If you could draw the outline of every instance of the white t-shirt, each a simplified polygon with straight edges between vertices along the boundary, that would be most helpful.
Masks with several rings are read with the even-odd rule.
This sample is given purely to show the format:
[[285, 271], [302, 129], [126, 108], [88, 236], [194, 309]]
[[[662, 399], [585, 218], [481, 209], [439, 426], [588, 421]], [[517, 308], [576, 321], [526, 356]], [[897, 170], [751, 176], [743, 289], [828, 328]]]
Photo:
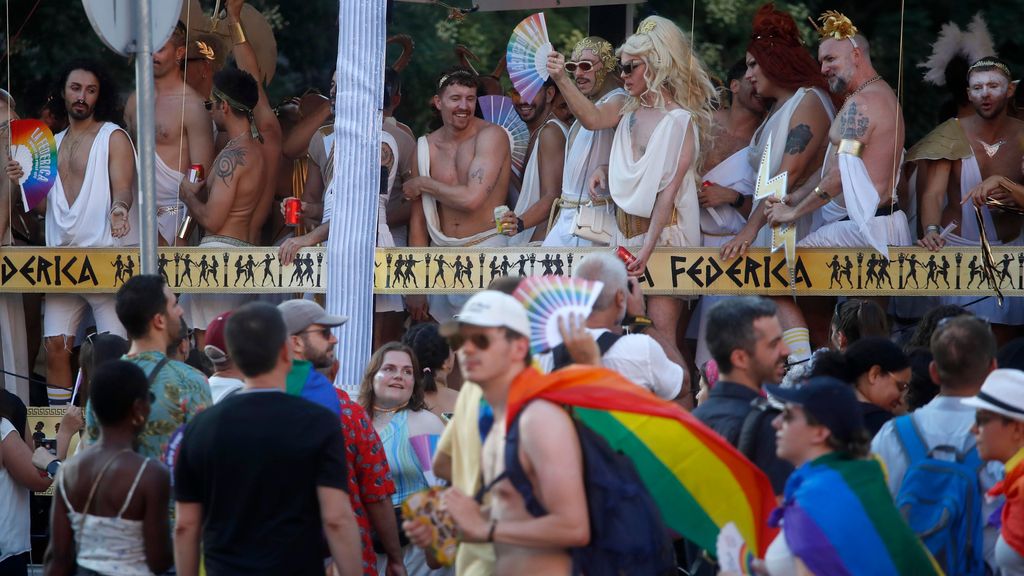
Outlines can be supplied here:
[[[683, 368], [669, 360], [662, 347], [652, 337], [642, 334], [631, 334], [620, 337], [602, 357], [602, 365], [606, 368], [616, 371], [633, 382], [650, 390], [661, 399], [671, 400], [677, 397], [681, 390], [684, 374]], [[553, 368], [553, 357], [551, 353], [539, 355], [538, 360], [543, 371], [548, 374]], [[609, 330], [587, 328], [595, 340]]]
[[214, 404], [219, 402], [232, 392], [239, 390], [244, 386], [244, 382], [239, 379], [214, 375], [208, 379], [211, 391], [212, 400]]
[[[0, 515], [3, 519], [0, 523], [0, 561], [31, 550], [30, 531], [29, 490], [14, 481], [8, 472], [7, 468], [3, 466], [0, 470]], [[9, 420], [0, 418], [0, 442], [4, 441], [10, 433], [18, 434], [17, 430]]]

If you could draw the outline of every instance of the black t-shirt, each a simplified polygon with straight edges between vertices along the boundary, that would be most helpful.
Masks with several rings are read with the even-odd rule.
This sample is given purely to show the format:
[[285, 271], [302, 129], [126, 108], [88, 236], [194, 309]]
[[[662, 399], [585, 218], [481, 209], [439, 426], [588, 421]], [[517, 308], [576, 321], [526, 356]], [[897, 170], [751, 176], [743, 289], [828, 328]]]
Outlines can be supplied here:
[[186, 428], [174, 468], [175, 496], [178, 501], [200, 503], [203, 507], [203, 549], [206, 571], [209, 575], [240, 574], [292, 575], [324, 573], [324, 551], [319, 504], [316, 489], [321, 486], [347, 490], [344, 440], [337, 416], [322, 406], [272, 390], [235, 394], [198, 415]]

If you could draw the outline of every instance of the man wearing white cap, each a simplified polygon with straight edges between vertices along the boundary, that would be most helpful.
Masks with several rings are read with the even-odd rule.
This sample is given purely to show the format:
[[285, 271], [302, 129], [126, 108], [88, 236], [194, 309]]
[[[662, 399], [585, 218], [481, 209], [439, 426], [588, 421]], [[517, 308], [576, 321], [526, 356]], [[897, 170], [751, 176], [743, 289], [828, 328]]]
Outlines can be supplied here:
[[[531, 367], [529, 335], [530, 325], [526, 311], [516, 299], [498, 291], [482, 291], [468, 300], [454, 320], [444, 325], [442, 330], [458, 353], [460, 365], [467, 379], [478, 383], [494, 413], [493, 423], [486, 432], [482, 450], [482, 467], [485, 499], [489, 498], [489, 516], [485, 516], [478, 502], [454, 488], [445, 493], [445, 502], [465, 542], [492, 542], [495, 550], [495, 574], [569, 574], [573, 570], [569, 548], [585, 545], [589, 541], [590, 533], [583, 479], [581, 449], [572, 419], [560, 405], [537, 399], [523, 407], [516, 418], [518, 431], [510, 431], [506, 425], [506, 414], [509, 392], [514, 387], [529, 386], [541, 375]], [[507, 432], [518, 446], [517, 455], [533, 494], [534, 503], [541, 508], [539, 516], [528, 511], [524, 499], [506, 473], [504, 454]], [[416, 543], [425, 541], [416, 527], [407, 522], [404, 526]]]
[[975, 437], [980, 458], [987, 461], [996, 461], [1005, 464], [1005, 478], [989, 491], [988, 495], [993, 497], [1006, 495], [1006, 501], [1002, 510], [1000, 533], [995, 546], [995, 564], [1003, 574], [1024, 574], [1024, 504], [1021, 500], [1024, 486], [1024, 420], [1024, 372], [1012, 369], [997, 369], [990, 374], [976, 396], [960, 401], [965, 405], [976, 408], [975, 424], [972, 430]]

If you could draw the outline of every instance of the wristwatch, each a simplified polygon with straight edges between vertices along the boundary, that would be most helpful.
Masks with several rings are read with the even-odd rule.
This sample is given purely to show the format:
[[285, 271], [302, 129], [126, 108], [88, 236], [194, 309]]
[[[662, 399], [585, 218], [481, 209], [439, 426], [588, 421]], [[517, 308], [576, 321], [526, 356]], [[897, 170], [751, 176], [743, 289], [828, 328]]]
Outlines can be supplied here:
[[59, 470], [59, 469], [62, 464], [61, 460], [55, 459], [47, 465], [46, 469], [46, 473], [49, 479], [53, 479]]
[[741, 192], [736, 192], [737, 196], [736, 200], [729, 204], [736, 209], [741, 207], [744, 202], [745, 197]]

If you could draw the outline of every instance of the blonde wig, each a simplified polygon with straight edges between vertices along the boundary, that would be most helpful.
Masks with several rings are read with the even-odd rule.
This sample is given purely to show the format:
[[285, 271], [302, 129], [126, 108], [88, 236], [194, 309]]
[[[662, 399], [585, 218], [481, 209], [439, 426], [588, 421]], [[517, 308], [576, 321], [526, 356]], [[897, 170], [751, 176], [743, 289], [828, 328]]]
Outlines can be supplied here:
[[[637, 32], [629, 37], [615, 53], [620, 57], [624, 53], [640, 57], [645, 63], [644, 76], [647, 86], [646, 94], [653, 96], [653, 107], [665, 108], [665, 99], [658, 87], [664, 86], [675, 103], [689, 112], [695, 121], [700, 139], [701, 158], [709, 147], [713, 111], [717, 103], [716, 91], [707, 71], [699, 57], [694, 53], [690, 42], [679, 28], [670, 20], [657, 16], [649, 16], [641, 22]], [[623, 114], [637, 110], [641, 105], [640, 98], [628, 96], [622, 110]]]

